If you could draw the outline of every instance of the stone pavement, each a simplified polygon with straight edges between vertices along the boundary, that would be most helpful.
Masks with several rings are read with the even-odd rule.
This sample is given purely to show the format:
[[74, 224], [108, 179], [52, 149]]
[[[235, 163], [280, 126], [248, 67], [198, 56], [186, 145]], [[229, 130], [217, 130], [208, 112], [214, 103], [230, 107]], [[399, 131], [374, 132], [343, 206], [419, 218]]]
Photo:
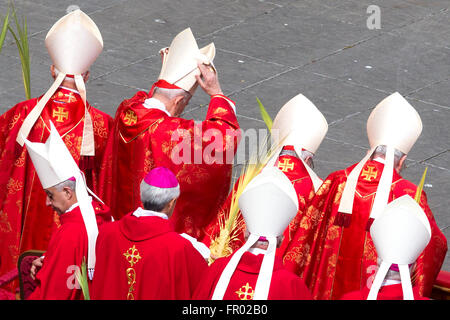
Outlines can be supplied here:
[[[97, 0], [93, 1], [69, 0], [15, 0], [18, 13], [27, 16], [30, 40], [32, 97], [43, 94], [52, 83], [49, 71], [50, 60], [44, 45], [45, 35], [54, 22], [66, 13], [68, 6], [76, 5], [92, 17], [101, 30], [104, 40], [104, 50], [92, 68], [87, 90], [90, 103], [113, 116], [121, 100], [131, 97], [137, 90], [148, 90], [159, 73], [160, 65], [159, 49], [169, 45], [175, 34], [190, 26], [201, 47], [214, 41], [217, 49], [215, 62], [224, 93], [236, 101], [239, 122], [243, 129], [264, 129], [256, 102], [258, 96], [273, 118], [284, 103], [297, 94], [302, 93], [314, 102], [328, 120], [329, 131], [316, 156], [315, 170], [323, 178], [333, 171], [344, 168], [360, 160], [364, 155], [368, 145], [365, 128], [366, 121], [373, 107], [386, 96], [396, 91], [405, 96], [421, 115], [424, 127], [422, 134], [410, 153], [403, 176], [417, 184], [426, 166], [428, 170], [425, 188], [431, 208], [442, 231], [450, 239], [450, 132], [448, 125], [450, 118], [449, 90], [450, 84], [450, 2], [446, 0], [335, 0], [308, 1], [220, 0]], [[3, 50], [0, 54], [0, 113], [24, 99], [20, 65], [16, 47], [8, 34]], [[207, 96], [199, 89], [183, 116], [201, 121], [206, 115]], [[369, 5], [376, 5], [380, 10], [380, 29], [369, 29], [367, 22], [373, 12], [366, 13]], [[7, 0], [0, 0], [0, 14], [6, 13]], [[443, 269], [450, 270], [450, 257], [448, 253]], [[234, 174], [240, 173], [238, 165]]]

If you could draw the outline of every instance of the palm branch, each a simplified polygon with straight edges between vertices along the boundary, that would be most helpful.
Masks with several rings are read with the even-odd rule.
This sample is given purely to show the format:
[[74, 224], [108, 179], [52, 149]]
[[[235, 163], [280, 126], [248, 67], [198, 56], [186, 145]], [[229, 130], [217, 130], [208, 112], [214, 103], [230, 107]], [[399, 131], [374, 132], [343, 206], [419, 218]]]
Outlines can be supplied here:
[[273, 122], [270, 116], [266, 110], [262, 103], [258, 97], [256, 97], [257, 102], [260, 110], [261, 116], [266, 125], [269, 130], [270, 132], [272, 127]]
[[424, 171], [420, 182], [416, 190], [415, 196], [414, 198], [418, 204], [419, 202], [420, 204], [421, 195], [423, 188], [427, 172], [428, 167], [426, 167]]
[[84, 300], [90, 300], [90, 298], [88, 282], [87, 270], [85, 257], [83, 257], [83, 260], [81, 266], [81, 271], [80, 273], [80, 269], [77, 268], [75, 272], [76, 279], [80, 286], [82, 290], [84, 298]]
[[11, 0], [10, 7], [15, 24], [16, 30], [15, 32], [11, 26], [12, 25], [8, 25], [8, 29], [12, 35], [15, 41], [16, 45], [18, 49], [21, 62], [22, 70], [22, 75], [25, 93], [27, 99], [31, 99], [30, 74], [30, 60], [28, 39], [27, 28], [27, 24], [26, 17], [22, 17], [22, 23], [20, 23], [13, 3]]
[[228, 212], [222, 212], [219, 219], [219, 223], [220, 231], [218, 236], [211, 242], [210, 247], [211, 254], [209, 260], [210, 265], [215, 259], [228, 256], [232, 253], [232, 249], [230, 245], [238, 236], [245, 226], [245, 222], [241, 219], [239, 219], [239, 210], [238, 201], [242, 193], [248, 184], [254, 177], [260, 173], [267, 163], [273, 156], [276, 151], [283, 142], [282, 140], [276, 145], [271, 145], [269, 149], [268, 147], [270, 139], [270, 135], [268, 135], [256, 153], [253, 153], [249, 160], [244, 166], [241, 172], [240, 178], [236, 189], [233, 188], [231, 199], [231, 204]]
[[3, 25], [0, 36], [0, 51], [1, 53], [2, 49], [8, 28], [9, 24], [9, 8], [8, 11], [3, 21]]

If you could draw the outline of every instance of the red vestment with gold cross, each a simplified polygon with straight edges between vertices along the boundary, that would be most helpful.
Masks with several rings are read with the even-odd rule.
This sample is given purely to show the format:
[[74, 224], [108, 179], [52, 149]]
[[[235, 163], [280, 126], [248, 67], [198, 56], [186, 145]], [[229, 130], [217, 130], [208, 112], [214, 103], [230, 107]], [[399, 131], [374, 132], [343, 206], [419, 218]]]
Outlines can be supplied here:
[[208, 267], [205, 260], [190, 242], [175, 232], [171, 221], [157, 216], [143, 216], [137, 217], [130, 213], [117, 221], [104, 225], [99, 232], [96, 249], [97, 255], [95, 270], [90, 293], [93, 300], [190, 300], [200, 280], [204, 275]]
[[[353, 213], [349, 215], [338, 213], [338, 208], [347, 177], [356, 164], [344, 170], [337, 171], [329, 175], [317, 192], [299, 224], [306, 226], [309, 231], [302, 234], [303, 246], [299, 252], [290, 252], [294, 260], [296, 253], [303, 256], [297, 260], [302, 262], [300, 274], [312, 292], [314, 299], [338, 299], [347, 292], [360, 290], [371, 285], [376, 272], [377, 260], [377, 254], [369, 232], [371, 223], [369, 216], [384, 165], [378, 161], [369, 160], [365, 165], [358, 179], [353, 208]], [[432, 286], [443, 263], [447, 249], [447, 242], [445, 237], [438, 227], [427, 203], [426, 193], [422, 192], [420, 205], [424, 210], [430, 222], [432, 233], [431, 239], [428, 245], [417, 260], [417, 267], [414, 275], [415, 279], [415, 285], [420, 295], [426, 297], [430, 295]], [[412, 183], [402, 178], [398, 173], [394, 171], [391, 189], [388, 202], [407, 194], [414, 198], [417, 187]]]
[[[59, 226], [58, 215], [51, 208], [46, 206], [46, 196], [27, 151], [26, 146], [21, 147], [16, 141], [16, 137], [23, 122], [26, 117], [42, 97], [38, 97], [19, 103], [0, 116], [0, 264], [0, 275], [11, 270], [16, 267], [19, 255], [26, 250], [46, 250], [52, 234]], [[95, 144], [95, 157], [80, 157], [81, 144], [83, 133], [85, 107], [79, 94], [71, 90], [60, 87], [47, 103], [28, 136], [28, 141], [45, 143], [50, 133], [50, 120], [54, 124], [75, 161], [84, 172], [90, 189], [97, 193], [99, 173], [101, 169], [107, 140], [112, 124], [112, 117], [88, 105], [88, 109], [92, 118]], [[18, 283], [14, 282], [10, 287], [11, 291]]]
[[[256, 255], [250, 252], [245, 252], [236, 268], [231, 278], [226, 291], [222, 300], [253, 300], [254, 291], [264, 255], [260, 253]], [[281, 259], [277, 256], [275, 259], [274, 267], [268, 296], [268, 300], [311, 300], [312, 296], [302, 279], [291, 272], [284, 269]], [[198, 300], [211, 300], [218, 281], [222, 273], [232, 256], [227, 257], [218, 259], [210, 266], [195, 292], [193, 299]]]
[[169, 169], [175, 174], [180, 185], [180, 193], [172, 218], [177, 233], [186, 233], [200, 241], [204, 239], [206, 226], [217, 218], [218, 207], [226, 197], [230, 185], [232, 165], [240, 134], [237, 118], [227, 98], [221, 95], [212, 96], [209, 105], [205, 121], [201, 122], [170, 116], [160, 109], [144, 107], [145, 100], [151, 98], [151, 94], [139, 90], [132, 98], [123, 101], [116, 112], [114, 130], [114, 134], [108, 142], [108, 165], [103, 176], [102, 194], [112, 209], [114, 218], [118, 220], [128, 212], [133, 211], [142, 205], [140, 198], [140, 183], [147, 173], [155, 167], [163, 166]]

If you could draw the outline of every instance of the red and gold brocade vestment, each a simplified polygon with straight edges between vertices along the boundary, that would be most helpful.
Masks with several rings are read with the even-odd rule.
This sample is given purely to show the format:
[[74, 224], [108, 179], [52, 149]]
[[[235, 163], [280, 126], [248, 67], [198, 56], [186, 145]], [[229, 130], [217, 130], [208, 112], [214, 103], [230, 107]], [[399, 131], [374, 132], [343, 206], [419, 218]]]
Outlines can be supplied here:
[[[366, 286], [370, 286], [375, 275], [377, 263], [377, 254], [369, 232], [371, 223], [369, 216], [384, 165], [379, 162], [370, 160], [365, 165], [358, 179], [353, 208], [353, 212], [350, 216], [338, 212], [339, 204], [348, 175], [356, 164], [346, 169], [335, 172], [329, 175], [317, 192], [305, 214], [302, 218], [301, 225], [308, 225], [311, 231], [303, 235], [305, 250], [302, 254], [306, 257], [305, 268], [303, 272], [303, 276], [315, 299], [338, 299], [347, 292], [361, 290]], [[430, 242], [417, 260], [417, 267], [415, 273], [415, 286], [421, 296], [429, 296], [432, 286], [444, 260], [447, 249], [446, 239], [438, 227], [427, 203], [426, 193], [422, 192], [420, 205], [424, 210], [431, 224], [432, 236]], [[412, 183], [402, 178], [395, 170], [388, 202], [407, 194], [414, 198], [417, 187]]]
[[[109, 169], [105, 171], [104, 184], [102, 194], [107, 202], [111, 203], [114, 219], [118, 219], [142, 205], [140, 198], [140, 182], [152, 168], [163, 166], [171, 170], [176, 176], [180, 185], [180, 196], [171, 219], [177, 233], [186, 233], [202, 242], [205, 235], [204, 228], [217, 218], [218, 208], [229, 191], [233, 158], [237, 148], [240, 132], [236, 116], [227, 98], [220, 95], [211, 96], [206, 118], [202, 123], [170, 116], [164, 111], [154, 108], [146, 108], [143, 104], [152, 95], [139, 90], [133, 97], [122, 102], [116, 113], [113, 135], [108, 143], [109, 155], [115, 155], [108, 159]], [[180, 155], [182, 159], [174, 159], [174, 155]]]
[[[11, 270], [16, 267], [18, 256], [26, 250], [46, 250], [52, 234], [59, 226], [59, 217], [51, 208], [46, 206], [46, 196], [24, 144], [22, 148], [16, 141], [17, 134], [25, 118], [35, 106], [41, 97], [19, 103], [0, 116], [0, 254], [1, 258], [0, 269], [0, 275]], [[108, 136], [112, 125], [112, 117], [88, 105], [93, 124], [95, 145], [95, 157], [80, 157], [81, 144], [83, 133], [85, 107], [79, 94], [72, 90], [60, 87], [47, 103], [38, 119], [29, 133], [28, 139], [32, 142], [45, 142], [49, 136], [50, 130], [50, 121], [52, 121], [72, 155], [75, 161], [84, 172], [90, 189], [97, 193], [99, 173], [102, 169], [102, 161]]]

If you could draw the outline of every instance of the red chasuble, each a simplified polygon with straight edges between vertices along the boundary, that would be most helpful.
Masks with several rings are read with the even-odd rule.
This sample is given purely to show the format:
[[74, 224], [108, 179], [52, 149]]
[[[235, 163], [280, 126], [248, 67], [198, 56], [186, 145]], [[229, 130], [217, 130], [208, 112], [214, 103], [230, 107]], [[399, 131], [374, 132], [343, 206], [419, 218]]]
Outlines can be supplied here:
[[[19, 103], [0, 116], [0, 255], [1, 259], [0, 270], [0, 276], [16, 267], [19, 254], [27, 250], [46, 250], [52, 233], [56, 230], [60, 223], [57, 215], [51, 208], [46, 206], [46, 195], [44, 191], [27, 152], [26, 146], [21, 147], [16, 141], [17, 134], [24, 120], [37, 103], [41, 97]], [[81, 98], [77, 93], [63, 88], [59, 88], [45, 106], [41, 115], [29, 133], [28, 141], [45, 143], [50, 133], [49, 121], [52, 121], [79, 167], [84, 171], [89, 188], [97, 193], [98, 188], [98, 176], [102, 165], [101, 161], [104, 155], [107, 138], [112, 124], [112, 117], [88, 105], [93, 124], [95, 144], [95, 157], [80, 157], [85, 108]], [[17, 283], [10, 287], [12, 291]]]
[[[314, 187], [307, 171], [306, 170], [304, 165], [300, 159], [291, 155], [281, 155], [275, 164], [282, 171], [283, 171], [292, 183], [296, 191], [298, 197], [299, 209], [297, 214], [291, 222], [284, 232], [284, 239], [281, 245], [277, 250], [277, 255], [283, 258], [287, 251], [288, 247], [292, 242], [299, 226], [300, 219], [308, 204], [314, 196]], [[230, 209], [233, 192], [230, 192], [227, 198], [219, 210], [219, 215], [223, 218], [225, 212], [227, 215]], [[231, 243], [231, 247], [234, 252], [244, 244], [244, 230], [242, 230], [237, 238]], [[208, 226], [209, 240], [212, 241], [220, 232], [220, 225], [216, 224]], [[284, 258], [283, 263], [290, 270], [292, 269], [291, 264], [293, 263], [288, 259]], [[234, 185], [233, 189], [235, 192], [239, 184], [239, 178]], [[292, 146], [285, 146], [283, 150], [294, 150]], [[238, 214], [238, 219], [243, 222], [243, 218], [240, 212]], [[205, 242], [208, 246], [210, 244]]]
[[[339, 299], [344, 293], [360, 290], [372, 282], [377, 268], [377, 254], [369, 232], [371, 223], [369, 219], [370, 212], [384, 165], [376, 161], [368, 161], [365, 165], [358, 180], [352, 215], [338, 214], [338, 208], [347, 177], [356, 164], [346, 169], [330, 174], [319, 189], [302, 219], [300, 224], [308, 227], [309, 232], [303, 233], [304, 244], [298, 259], [302, 264], [303, 278], [313, 294], [314, 299]], [[416, 279], [415, 284], [420, 295], [429, 296], [434, 282], [445, 258], [447, 247], [447, 240], [438, 227], [428, 205], [426, 196], [423, 191], [420, 201], [420, 205], [424, 210], [430, 222], [432, 233], [430, 242], [418, 259], [415, 274]], [[417, 187], [412, 183], [402, 178], [398, 173], [394, 172], [390, 195], [389, 202], [406, 194], [414, 198]]]
[[[297, 214], [284, 232], [284, 239], [281, 245], [277, 250], [277, 254], [283, 258], [283, 264], [290, 270], [291, 268], [289, 259], [284, 258], [288, 248], [294, 239], [296, 233], [300, 225], [300, 220], [309, 203], [315, 194], [313, 183], [302, 161], [296, 157], [289, 155], [281, 155], [276, 164], [281, 171], [283, 171], [292, 183], [296, 191], [298, 198], [299, 209]], [[284, 150], [291, 150], [289, 145]]]
[[[377, 300], [403, 300], [403, 293], [401, 284], [394, 284], [392, 285], [386, 285], [381, 287], [379, 291], [377, 296]], [[350, 292], [343, 295], [339, 300], [367, 300], [368, 294], [369, 296], [370, 289], [365, 286], [362, 290]], [[430, 299], [420, 296], [416, 286], [413, 290], [414, 300], [428, 300]]]
[[[69, 212], [62, 214], [59, 218], [61, 225], [53, 235], [48, 245], [48, 249], [45, 253], [42, 268], [36, 273], [36, 281], [38, 285], [28, 298], [30, 300], [84, 300], [82, 291], [76, 280], [75, 270], [80, 270], [84, 258], [87, 262], [88, 246], [88, 238], [80, 208], [77, 206]], [[110, 212], [108, 207], [97, 202], [93, 201], [93, 205], [99, 228], [105, 227], [110, 219]]]
[[190, 242], [175, 232], [170, 221], [156, 216], [142, 216], [138, 218], [130, 213], [118, 221], [107, 224], [100, 230], [96, 246], [97, 256], [96, 265], [91, 294], [91, 299], [120, 300], [157, 300], [191, 299], [197, 285], [207, 268], [207, 263]]
[[216, 218], [218, 209], [229, 191], [233, 159], [237, 148], [240, 131], [236, 116], [226, 97], [219, 95], [211, 97], [205, 122], [198, 122], [170, 116], [161, 110], [145, 108], [143, 103], [152, 96], [140, 90], [130, 99], [123, 101], [116, 112], [114, 133], [108, 143], [108, 166], [103, 173], [104, 183], [101, 193], [107, 203], [111, 203], [114, 218], [118, 220], [125, 214], [142, 205], [140, 199], [140, 182], [153, 167], [163, 166], [168, 168], [176, 175], [180, 185], [181, 194], [177, 201], [175, 210], [171, 218], [178, 233], [186, 233], [202, 242], [205, 233], [204, 228]]
[[[254, 291], [264, 255], [260, 254], [256, 255], [245, 251], [231, 279], [224, 296], [222, 300], [253, 300]], [[302, 279], [291, 272], [284, 269], [281, 259], [276, 257], [268, 296], [268, 300], [311, 300], [312, 296]], [[223, 271], [230, 260], [231, 256], [218, 259], [209, 267], [208, 271], [199, 285], [194, 295], [194, 299], [199, 300], [211, 300], [216, 286]]]

